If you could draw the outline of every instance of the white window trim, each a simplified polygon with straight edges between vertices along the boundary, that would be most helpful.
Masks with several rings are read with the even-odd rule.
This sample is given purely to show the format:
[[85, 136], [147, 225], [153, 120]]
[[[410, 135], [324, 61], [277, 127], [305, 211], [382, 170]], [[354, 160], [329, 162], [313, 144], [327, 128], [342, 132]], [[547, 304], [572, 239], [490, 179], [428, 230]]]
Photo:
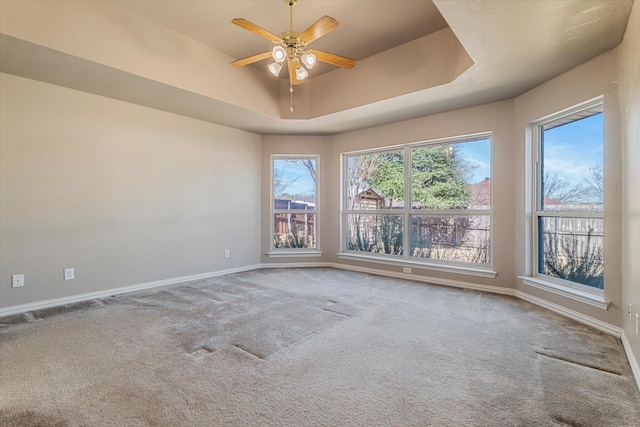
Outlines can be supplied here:
[[[270, 157], [270, 188], [269, 199], [270, 207], [269, 250], [266, 254], [270, 257], [287, 257], [291, 258], [298, 257], [321, 257], [323, 253], [320, 249], [320, 227], [319, 214], [321, 206], [320, 203], [320, 180], [318, 179], [320, 174], [320, 155], [314, 154], [272, 154]], [[274, 171], [274, 159], [316, 159], [316, 204], [315, 209], [300, 211], [294, 211], [276, 210], [274, 207], [274, 191], [273, 187]], [[315, 236], [316, 248], [275, 248], [273, 243], [274, 229], [274, 216], [279, 213], [292, 214], [311, 214], [315, 215]]]
[[307, 249], [303, 248], [296, 249], [296, 248], [285, 248], [281, 249], [275, 249], [267, 253], [268, 257], [275, 258], [281, 257], [285, 258], [306, 257], [319, 257], [323, 255], [323, 252], [316, 250]]
[[488, 278], [495, 278], [498, 273], [494, 271], [489, 267], [485, 268], [481, 267], [473, 267], [458, 265], [431, 262], [431, 260], [425, 261], [419, 261], [415, 258], [411, 259], [398, 258], [391, 255], [362, 253], [350, 251], [351, 252], [342, 252], [336, 254], [339, 258], [364, 262], [369, 262], [387, 265], [418, 268], [430, 270], [467, 275]]
[[530, 189], [531, 205], [529, 221], [531, 233], [527, 250], [531, 261], [530, 276], [518, 276], [524, 284], [606, 310], [611, 303], [605, 299], [604, 290], [590, 287], [582, 284], [546, 275], [538, 272], [538, 237], [539, 217], [567, 217], [604, 218], [604, 212], [598, 213], [575, 211], [540, 211], [540, 193], [539, 189], [540, 181], [539, 177], [540, 171], [541, 152], [540, 141], [541, 137], [540, 130], [542, 126], [548, 123], [593, 107], [600, 106], [604, 108], [603, 97], [600, 96], [544, 117], [531, 123], [528, 129], [531, 133], [532, 163], [531, 169], [532, 175]]
[[[462, 142], [468, 139], [480, 139], [487, 138], [491, 140], [490, 156], [491, 160], [490, 175], [493, 176], [493, 131], [477, 133], [384, 147], [341, 153], [341, 175], [340, 179], [341, 203], [340, 252], [336, 254], [339, 258], [391, 265], [410, 266], [439, 271], [483, 277], [495, 278], [498, 273], [492, 270], [493, 264], [494, 229], [493, 222], [493, 184], [491, 192], [491, 209], [477, 210], [445, 210], [411, 209], [410, 190], [408, 198], [405, 194], [405, 207], [401, 210], [346, 210], [347, 203], [345, 190], [348, 164], [346, 159], [350, 156], [399, 150], [403, 150], [405, 154], [405, 170], [410, 171], [411, 149], [422, 146]], [[369, 214], [373, 215], [388, 214], [403, 216], [403, 226], [410, 225], [410, 216], [415, 215], [460, 215], [464, 216], [483, 215], [489, 216], [491, 223], [490, 238], [491, 244], [489, 249], [490, 263], [483, 264], [460, 263], [451, 261], [424, 259], [410, 256], [410, 251], [406, 249], [402, 255], [395, 255], [379, 254], [346, 250], [347, 214]], [[403, 233], [403, 243], [404, 249], [410, 247], [410, 233]], [[405, 173], [405, 188], [411, 188], [410, 173]]]
[[[555, 283], [550, 281], [541, 279], [537, 277], [519, 276], [524, 284], [530, 286], [559, 295], [577, 301], [605, 310], [607, 310], [611, 302], [606, 300], [603, 293], [595, 293], [588, 290], [583, 290], [577, 287], [572, 287]], [[575, 285], [581, 285], [577, 284], [572, 284]]]

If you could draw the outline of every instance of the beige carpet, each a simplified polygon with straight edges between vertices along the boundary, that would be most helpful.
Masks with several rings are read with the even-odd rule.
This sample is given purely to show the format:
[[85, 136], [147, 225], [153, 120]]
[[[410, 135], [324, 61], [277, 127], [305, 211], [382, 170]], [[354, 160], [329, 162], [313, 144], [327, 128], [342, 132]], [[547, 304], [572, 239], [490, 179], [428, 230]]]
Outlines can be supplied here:
[[640, 397], [620, 340], [517, 299], [329, 269], [281, 269], [242, 273], [0, 319], [0, 426], [575, 426], [640, 426]]

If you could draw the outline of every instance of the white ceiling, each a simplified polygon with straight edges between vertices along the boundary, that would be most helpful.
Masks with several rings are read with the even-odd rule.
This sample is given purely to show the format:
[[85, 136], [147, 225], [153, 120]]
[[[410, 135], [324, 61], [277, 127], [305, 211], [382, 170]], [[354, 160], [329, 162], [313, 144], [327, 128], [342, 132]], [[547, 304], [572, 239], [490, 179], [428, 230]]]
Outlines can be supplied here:
[[[70, 87], [246, 130], [267, 134], [317, 133], [330, 134], [513, 97], [614, 47], [622, 41], [632, 4], [632, 0], [411, 0], [300, 0], [294, 11], [295, 30], [300, 32], [325, 14], [339, 21], [339, 28], [314, 42], [312, 47], [361, 60], [381, 56], [386, 52], [404, 52], [403, 45], [449, 26], [474, 62], [471, 68], [450, 83], [408, 93], [390, 94], [387, 98], [311, 118], [285, 119], [245, 105], [234, 104], [214, 95], [187, 91], [176, 85], [168, 85], [145, 76], [132, 74], [107, 64], [99, 64], [78, 52], [62, 52], [42, 43], [35, 43], [19, 35], [19, 30], [0, 28], [0, 70], [6, 72]], [[270, 50], [271, 43], [231, 23], [232, 18], [245, 18], [275, 34], [287, 30], [289, 23], [288, 7], [283, 0], [110, 0], [107, 5], [125, 12], [128, 19], [163, 26], [236, 59]], [[409, 50], [389, 68], [382, 78], [381, 88], [404, 76], [400, 69], [405, 69], [422, 53]], [[255, 63], [255, 72], [242, 75], [265, 87], [275, 87], [276, 101], [280, 103], [280, 84], [261, 71], [269, 61]], [[328, 66], [313, 68], [308, 86], [322, 74], [336, 78], [351, 72], [356, 77], [364, 66], [347, 71]], [[100, 51], [100, 35], [90, 42]], [[333, 93], [333, 97], [338, 100], [342, 93]], [[435, 62], [440, 58], [426, 58]]]

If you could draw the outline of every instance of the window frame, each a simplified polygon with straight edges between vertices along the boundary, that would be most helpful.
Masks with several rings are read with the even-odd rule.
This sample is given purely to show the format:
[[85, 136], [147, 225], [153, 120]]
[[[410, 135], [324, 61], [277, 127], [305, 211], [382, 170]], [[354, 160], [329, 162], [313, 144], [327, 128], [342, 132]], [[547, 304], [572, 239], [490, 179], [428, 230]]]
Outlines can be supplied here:
[[[320, 248], [321, 241], [320, 236], [320, 155], [314, 154], [270, 154], [270, 181], [269, 186], [270, 190], [269, 195], [270, 212], [269, 219], [269, 250], [266, 254], [270, 257], [313, 257], [322, 255]], [[311, 159], [315, 160], [316, 175], [315, 186], [315, 209], [295, 210], [290, 210], [276, 209], [274, 202], [274, 171], [275, 161], [281, 159]], [[315, 240], [315, 248], [275, 248], [274, 243], [275, 223], [274, 219], [276, 214], [303, 214], [301, 213], [314, 215]]]
[[[604, 117], [605, 114], [603, 97], [601, 96], [560, 111], [533, 122], [531, 126], [533, 147], [532, 166], [533, 175], [531, 182], [532, 199], [531, 220], [531, 242], [530, 247], [531, 257], [531, 278], [521, 277], [526, 284], [566, 296], [586, 302], [605, 309], [609, 305], [604, 300], [604, 289], [607, 285], [603, 283], [603, 289], [597, 288], [580, 283], [556, 277], [539, 272], [540, 252], [540, 218], [570, 218], [601, 219], [603, 223], [603, 252], [605, 248], [606, 232], [604, 225], [605, 204], [603, 198], [603, 209], [599, 212], [580, 210], [546, 211], [542, 209], [542, 167], [543, 161], [542, 144], [543, 126], [568, 118], [591, 109], [600, 108]], [[605, 142], [604, 127], [603, 121], [603, 147]], [[566, 122], [571, 123], [581, 119], [576, 119]], [[589, 302], [592, 298], [596, 303]], [[603, 167], [605, 161], [603, 154]]]
[[[392, 265], [413, 266], [433, 270], [458, 273], [481, 277], [495, 278], [497, 274], [493, 269], [494, 228], [493, 223], [493, 183], [491, 187], [490, 194], [491, 205], [490, 209], [438, 209], [412, 208], [411, 192], [412, 174], [411, 158], [413, 149], [424, 147], [433, 147], [441, 145], [470, 142], [477, 140], [489, 139], [490, 161], [490, 175], [493, 176], [493, 131], [470, 134], [415, 142], [404, 144], [341, 153], [341, 203], [340, 252], [338, 256], [342, 258]], [[490, 241], [489, 250], [490, 262], [485, 264], [424, 258], [412, 256], [411, 245], [412, 217], [421, 215], [428, 216], [488, 216], [490, 225], [489, 237]], [[352, 210], [348, 209], [347, 191], [348, 163], [350, 157], [362, 155], [390, 152], [391, 151], [402, 151], [404, 155], [404, 207], [400, 209], [382, 209]], [[399, 255], [364, 252], [349, 250], [347, 246], [348, 228], [348, 218], [350, 214], [373, 215], [397, 215], [402, 216], [403, 226], [403, 254]]]

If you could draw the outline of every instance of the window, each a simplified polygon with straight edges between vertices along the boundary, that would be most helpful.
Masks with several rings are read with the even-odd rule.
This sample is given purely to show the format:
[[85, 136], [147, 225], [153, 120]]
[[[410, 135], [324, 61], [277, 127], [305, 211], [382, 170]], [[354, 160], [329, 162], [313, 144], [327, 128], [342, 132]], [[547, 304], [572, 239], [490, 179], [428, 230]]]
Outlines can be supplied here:
[[361, 255], [425, 264], [490, 266], [491, 259], [491, 135], [483, 134], [470, 137], [442, 140], [372, 151], [344, 154], [343, 247], [346, 254]]
[[271, 210], [272, 214], [271, 247], [270, 254], [312, 251], [317, 251], [318, 247], [317, 218], [318, 214], [317, 185], [317, 168], [319, 160], [317, 156], [301, 156], [291, 157], [272, 156], [272, 201]]
[[536, 134], [534, 191], [535, 195], [533, 253], [534, 276], [559, 285], [564, 285], [584, 291], [597, 291], [604, 288], [604, 182], [603, 173], [604, 117], [602, 101], [598, 100], [536, 123], [534, 129]]

